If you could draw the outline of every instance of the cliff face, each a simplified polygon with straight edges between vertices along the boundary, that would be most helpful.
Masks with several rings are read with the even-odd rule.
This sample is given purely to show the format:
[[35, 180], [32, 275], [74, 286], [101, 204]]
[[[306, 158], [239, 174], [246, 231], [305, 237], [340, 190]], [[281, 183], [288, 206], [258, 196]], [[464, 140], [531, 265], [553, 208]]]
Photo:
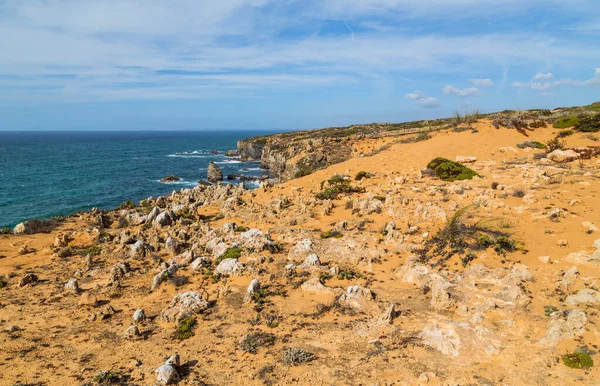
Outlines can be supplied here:
[[253, 160], [260, 160], [262, 156], [263, 149], [266, 143], [266, 139], [263, 137], [257, 137], [238, 141], [237, 144], [238, 153], [242, 159]]
[[238, 141], [237, 146], [239, 154], [243, 159], [260, 160], [263, 168], [270, 170], [271, 176], [279, 178], [283, 181], [303, 176], [337, 163], [345, 161], [355, 156], [378, 151], [381, 147], [397, 141], [409, 135], [413, 135], [447, 127], [448, 122], [444, 120], [411, 122], [406, 124], [373, 124], [315, 130], [308, 130], [290, 133], [283, 133], [245, 139]]

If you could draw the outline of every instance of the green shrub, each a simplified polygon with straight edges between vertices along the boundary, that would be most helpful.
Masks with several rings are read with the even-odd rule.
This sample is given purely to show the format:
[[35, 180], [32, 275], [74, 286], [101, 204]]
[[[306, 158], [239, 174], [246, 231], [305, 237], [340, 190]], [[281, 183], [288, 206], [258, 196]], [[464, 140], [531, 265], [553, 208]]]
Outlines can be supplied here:
[[462, 258], [461, 259], [462, 266], [465, 267], [472, 261], [477, 257], [474, 253], [469, 251], [470, 252], [467, 252], [465, 256]]
[[12, 230], [8, 227], [4, 227], [0, 228], [0, 234], [12, 234]]
[[527, 148], [542, 149], [546, 149], [546, 145], [540, 142], [536, 141], [525, 141], [521, 143], [516, 145], [517, 147], [522, 149]]
[[343, 234], [341, 232], [332, 229], [320, 234], [321, 239], [335, 238], [339, 238], [343, 237]]
[[532, 128], [543, 128], [547, 127], [547, 126], [546, 122], [542, 120], [538, 120], [531, 123], [528, 125]]
[[478, 175], [475, 171], [459, 163], [440, 157], [438, 157], [428, 163], [427, 167], [434, 170], [439, 179], [446, 181], [464, 180], [471, 179]]
[[130, 202], [129, 200], [124, 202], [117, 208], [121, 210], [124, 209], [134, 209], [136, 205], [131, 200]]
[[596, 132], [600, 131], [600, 114], [596, 114], [598, 115], [592, 116], [582, 117], [579, 121], [575, 126], [575, 129], [582, 132]]
[[219, 257], [215, 260], [215, 265], [218, 265], [222, 260], [227, 259], [237, 259], [241, 256], [242, 250], [241, 248], [237, 247], [232, 247], [234, 248], [229, 248]]
[[298, 170], [294, 175], [294, 178], [300, 178], [311, 174], [312, 172], [311, 170], [307, 169], [300, 169], [302, 170]]
[[340, 280], [349, 280], [360, 279], [364, 278], [364, 276], [358, 272], [355, 271], [349, 268], [343, 268], [345, 269], [340, 269], [336, 277]]
[[317, 193], [315, 196], [317, 199], [326, 200], [334, 200], [338, 198], [339, 194], [340, 193], [338, 188], [334, 187], [328, 187]]
[[[318, 199], [328, 199], [333, 200], [338, 198], [340, 193], [361, 193], [365, 191], [364, 188], [351, 185], [344, 177], [339, 175], [335, 175], [326, 181], [321, 182], [321, 192], [319, 192], [314, 196]], [[325, 184], [326, 182], [329, 186], [325, 188]]]
[[557, 137], [562, 138], [573, 135], [574, 133], [574, 131], [569, 129], [570, 130], [561, 130], [557, 135]]
[[185, 317], [180, 319], [175, 334], [175, 338], [179, 340], [184, 340], [189, 338], [193, 336], [194, 334], [193, 330], [196, 323], [196, 319], [189, 317]]
[[88, 256], [86, 255], [95, 256], [99, 256], [102, 251], [102, 247], [98, 245], [93, 245], [89, 247], [83, 249], [78, 253], [82, 256]]
[[363, 178], [367, 178], [367, 179], [371, 177], [371, 176], [368, 172], [364, 171], [360, 171], [356, 174], [355, 179], [355, 180], [359, 181], [363, 179]]
[[554, 128], [561, 129], [567, 128], [575, 126], [578, 122], [579, 121], [578, 117], [574, 116], [566, 116], [568, 117], [563, 117], [558, 120], [553, 126]]
[[93, 381], [97, 383], [98, 384], [103, 385], [120, 384], [123, 380], [121, 375], [119, 373], [105, 370], [98, 373], [97, 375], [93, 377]]
[[182, 218], [189, 219], [193, 219], [194, 217], [192, 210], [188, 207], [187, 206], [176, 212], [174, 213], [178, 216]]
[[561, 358], [566, 367], [580, 369], [587, 369], [593, 367], [593, 360], [589, 354], [581, 352], [575, 352], [573, 353], [568, 353], [562, 356]]
[[494, 245], [494, 241], [489, 235], [483, 234], [484, 235], [480, 235], [477, 239], [477, 244], [482, 248], [486, 248], [490, 247]]
[[557, 307], [553, 306], [546, 306], [544, 310], [544, 312], [545, 316], [550, 317], [552, 313], [553, 313], [559, 310]]

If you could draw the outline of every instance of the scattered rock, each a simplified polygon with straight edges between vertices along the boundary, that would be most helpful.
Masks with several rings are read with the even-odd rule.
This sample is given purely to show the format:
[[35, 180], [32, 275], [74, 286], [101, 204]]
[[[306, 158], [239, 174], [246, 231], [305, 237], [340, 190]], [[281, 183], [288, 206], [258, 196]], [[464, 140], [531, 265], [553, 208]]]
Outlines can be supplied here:
[[220, 167], [215, 164], [212, 160], [209, 164], [207, 172], [207, 180], [210, 182], [215, 183], [223, 180], [223, 173]]
[[180, 355], [176, 354], [171, 357], [161, 366], [155, 370], [156, 378], [156, 382], [160, 385], [169, 385], [177, 383], [180, 381], [180, 376], [178, 372], [179, 365], [179, 356]]
[[222, 260], [218, 265], [215, 270], [216, 273], [224, 276], [239, 275], [244, 271], [245, 267], [243, 263], [236, 261], [238, 259], [228, 258]]
[[98, 304], [98, 300], [96, 296], [88, 292], [84, 292], [80, 297], [79, 300], [79, 305], [82, 306], [87, 306], [96, 307]]
[[146, 316], [144, 309], [137, 309], [134, 313], [132, 318], [134, 323], [141, 323], [145, 321], [147, 317]]
[[248, 302], [252, 300], [253, 294], [259, 290], [260, 288], [260, 282], [256, 279], [252, 279], [252, 280], [248, 286], [246, 294], [244, 298], [244, 302]]
[[169, 306], [162, 310], [160, 314], [161, 318], [168, 321], [177, 321], [185, 317], [190, 317], [196, 314], [202, 313], [204, 311], [209, 308], [209, 303], [204, 299], [200, 293], [192, 291], [188, 291], [177, 295], [173, 298]]
[[123, 336], [123, 338], [131, 340], [139, 338], [141, 335], [139, 330], [137, 326], [136, 325], [132, 325], [128, 327]]
[[164, 183], [167, 182], [176, 182], [181, 180], [181, 178], [177, 176], [173, 175], [169, 175], [169, 176], [163, 178], [159, 181]]
[[36, 284], [38, 282], [38, 278], [35, 274], [31, 273], [27, 273], [23, 278], [22, 277], [18, 285], [20, 287], [24, 287], [24, 286]]
[[64, 288], [66, 292], [69, 292], [74, 294], [78, 294], [80, 291], [77, 279], [71, 279], [65, 284]]
[[547, 154], [546, 157], [547, 158], [555, 162], [570, 162], [580, 158], [580, 154], [572, 150], [563, 150], [557, 149]]
[[591, 289], [587, 288], [579, 291], [575, 295], [571, 295], [566, 298], [565, 303], [570, 305], [587, 304], [593, 304], [600, 303], [600, 294], [598, 291]]
[[456, 162], [463, 163], [474, 163], [477, 159], [477, 157], [473, 156], [457, 156], [456, 158]]

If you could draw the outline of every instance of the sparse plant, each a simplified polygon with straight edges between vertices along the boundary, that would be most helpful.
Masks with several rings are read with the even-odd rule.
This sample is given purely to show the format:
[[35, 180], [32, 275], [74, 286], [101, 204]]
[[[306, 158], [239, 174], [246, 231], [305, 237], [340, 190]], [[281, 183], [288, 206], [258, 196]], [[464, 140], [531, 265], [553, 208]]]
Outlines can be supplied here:
[[600, 113], [592, 116], [587, 116], [581, 117], [575, 125], [575, 129], [581, 132], [600, 132]]
[[356, 174], [355, 179], [355, 180], [359, 181], [365, 178], [367, 179], [371, 177], [370, 173], [369, 173], [365, 171], [360, 171]]
[[569, 129], [565, 129], [567, 130], [562, 130], [558, 132], [557, 137], [560, 138], [564, 138], [570, 136], [574, 134], [574, 131]]
[[274, 345], [276, 340], [276, 336], [271, 333], [259, 332], [254, 332], [256, 333], [249, 334], [243, 337], [240, 344], [241, 349], [245, 351], [253, 354], [257, 353], [260, 347], [270, 346]]
[[321, 239], [335, 238], [339, 238], [343, 237], [343, 234], [336, 230], [332, 229], [325, 232], [321, 233], [320, 238], [321, 236]]
[[578, 117], [576, 116], [566, 116], [568, 117], [563, 117], [559, 119], [554, 123], [553, 127], [559, 129], [563, 129], [575, 126], [579, 121]]
[[549, 153], [555, 150], [561, 150], [565, 148], [567, 143], [563, 140], [558, 139], [560, 138], [555, 138], [551, 140], [550, 140], [546, 143], [547, 147], [546, 152]]
[[546, 145], [540, 142], [536, 141], [525, 141], [521, 143], [516, 145], [517, 147], [522, 149], [526, 148], [541, 149], [546, 149]]
[[100, 371], [97, 375], [93, 377], [93, 381], [99, 385], [109, 385], [122, 384], [123, 378], [121, 374], [117, 372], [110, 371], [104, 370], [105, 371]]
[[290, 366], [296, 366], [308, 363], [313, 361], [317, 359], [316, 355], [305, 350], [300, 348], [296, 348], [284, 348], [284, 356], [283, 361], [285, 365]]
[[121, 205], [117, 208], [120, 210], [127, 209], [134, 209], [136, 206], [134, 202], [128, 200], [120, 204]]
[[12, 234], [12, 230], [8, 227], [4, 227], [0, 228], [0, 234]]
[[237, 247], [233, 247], [225, 250], [223, 254], [215, 260], [215, 265], [218, 265], [222, 260], [227, 259], [239, 259], [241, 255], [242, 252], [242, 248]]
[[553, 313], [560, 310], [557, 307], [553, 306], [546, 306], [544, 310], [544, 312], [545, 316], [550, 317], [552, 313]]

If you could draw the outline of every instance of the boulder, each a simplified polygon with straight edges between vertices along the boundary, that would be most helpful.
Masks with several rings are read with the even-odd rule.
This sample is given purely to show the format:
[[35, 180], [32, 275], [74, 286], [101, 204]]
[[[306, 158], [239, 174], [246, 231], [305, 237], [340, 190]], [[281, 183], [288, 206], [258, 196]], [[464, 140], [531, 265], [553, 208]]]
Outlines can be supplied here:
[[142, 309], [137, 309], [134, 313], [132, 318], [134, 323], [140, 323], [146, 320], [146, 318], [147, 318], [144, 310]]
[[18, 285], [19, 287], [23, 287], [25, 286], [34, 284], [38, 282], [38, 278], [35, 274], [31, 273], [27, 273], [23, 278], [22, 277]]
[[216, 273], [225, 276], [229, 276], [233, 275], [240, 274], [244, 271], [245, 265], [232, 258], [228, 258], [221, 261], [218, 265], [215, 270]]
[[164, 211], [156, 216], [156, 218], [154, 222], [160, 226], [168, 226], [172, 224], [174, 222], [175, 218], [174, 214], [169, 211]]
[[580, 154], [572, 150], [563, 150], [557, 149], [547, 154], [546, 157], [547, 158], [555, 162], [570, 162], [576, 160], [580, 158]]
[[253, 279], [248, 286], [246, 294], [244, 298], [244, 302], [248, 302], [252, 300], [253, 294], [259, 290], [260, 288], [260, 283], [257, 279]]
[[455, 357], [459, 355], [459, 352], [462, 345], [460, 338], [454, 327], [448, 324], [442, 324], [435, 323], [427, 325], [421, 332], [420, 337], [425, 344], [436, 349], [446, 356], [451, 356]]
[[146, 253], [146, 247], [143, 241], [139, 240], [132, 245], [131, 249], [131, 253], [130, 253], [132, 258], [136, 258], [145, 257]]
[[339, 299], [340, 304], [348, 306], [355, 309], [363, 309], [374, 299], [374, 295], [370, 289], [361, 286], [356, 285], [348, 287], [346, 293], [342, 295]]
[[176, 182], [181, 180], [181, 178], [177, 176], [173, 175], [169, 175], [169, 176], [163, 178], [159, 181], [164, 183], [167, 182]]
[[212, 160], [209, 164], [207, 174], [207, 181], [215, 183], [223, 180], [223, 173], [220, 167], [215, 164]]
[[160, 318], [169, 321], [178, 321], [185, 317], [189, 317], [203, 312], [209, 307], [209, 303], [204, 299], [200, 293], [193, 291], [188, 291], [177, 295], [173, 298], [169, 306], [162, 310], [160, 314]]
[[575, 295], [571, 295], [566, 298], [565, 303], [570, 305], [585, 304], [595, 304], [600, 303], [600, 294], [598, 291], [591, 289], [587, 288], [579, 291]]
[[78, 284], [78, 280], [76, 279], [71, 279], [65, 284], [64, 289], [67, 293], [68, 292], [75, 294], [78, 294], [80, 290]]

